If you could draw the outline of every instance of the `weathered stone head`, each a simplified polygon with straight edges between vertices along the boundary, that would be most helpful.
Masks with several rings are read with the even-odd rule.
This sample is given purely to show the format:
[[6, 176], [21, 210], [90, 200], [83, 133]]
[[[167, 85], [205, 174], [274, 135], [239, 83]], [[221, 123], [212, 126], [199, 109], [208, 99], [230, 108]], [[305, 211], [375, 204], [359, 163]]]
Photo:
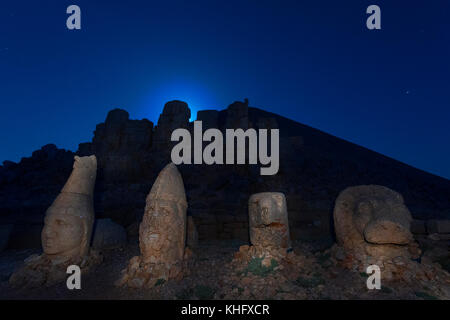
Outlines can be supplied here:
[[287, 210], [286, 201], [284, 194], [271, 192], [266, 192], [262, 193], [254, 194], [249, 198], [249, 215], [250, 237], [251, 243], [256, 246], [271, 247], [278, 247], [287, 248], [291, 246], [290, 241]]
[[179, 172], [174, 164], [170, 163], [161, 171], [154, 184], [146, 200], [146, 206], [144, 216], [139, 231], [140, 247], [141, 253], [145, 262], [158, 263], [175, 263], [183, 260], [186, 234], [186, 217], [187, 203], [183, 181]]
[[402, 196], [398, 193], [386, 187], [374, 185], [366, 185], [360, 186], [350, 187], [341, 192], [336, 201], [334, 212], [334, 219], [337, 242], [347, 250], [354, 251], [362, 251], [366, 254], [374, 256], [390, 256], [405, 255], [407, 251], [407, 245], [413, 243], [413, 237], [410, 231], [411, 214], [405, 205]]
[[31, 256], [25, 260], [25, 264], [11, 275], [9, 282], [13, 287], [37, 287], [43, 285], [52, 285], [64, 280], [67, 276], [66, 271], [67, 266], [71, 264], [79, 265], [83, 272], [87, 272], [91, 267], [101, 261], [101, 257], [93, 251], [89, 251], [89, 247], [94, 219], [93, 194], [96, 177], [97, 161], [95, 156], [81, 157], [76, 156], [72, 172], [61, 192], [47, 210], [45, 218], [45, 224], [41, 234], [42, 238], [43, 254]]
[[134, 288], [153, 287], [158, 280], [181, 279], [188, 270], [187, 266], [189, 261], [186, 257], [189, 250], [185, 250], [187, 214], [187, 204], [183, 181], [177, 167], [171, 162], [159, 174], [146, 200], [144, 216], [139, 228], [139, 240], [141, 255], [133, 257], [130, 261], [128, 267], [122, 271], [122, 276], [115, 284], [119, 286], [125, 286]]
[[79, 260], [88, 253], [94, 219], [93, 196], [93, 192], [95, 184], [97, 164], [96, 156], [82, 157], [75, 156], [75, 160], [72, 173], [62, 190], [51, 206], [47, 210], [45, 218], [45, 225], [42, 232], [42, 244], [44, 253], [51, 259], [56, 261]]

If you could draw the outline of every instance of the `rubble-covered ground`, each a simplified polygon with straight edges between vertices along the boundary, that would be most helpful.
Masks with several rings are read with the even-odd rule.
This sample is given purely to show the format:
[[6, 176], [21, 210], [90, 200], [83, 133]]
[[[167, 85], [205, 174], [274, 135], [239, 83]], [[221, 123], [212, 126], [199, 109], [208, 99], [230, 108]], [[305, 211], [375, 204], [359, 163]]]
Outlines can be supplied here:
[[[8, 251], [0, 254], [0, 299], [292, 299], [296, 300], [313, 299], [450, 299], [450, 282], [431, 281], [425, 285], [423, 281], [411, 281], [407, 284], [403, 281], [382, 281], [382, 290], [368, 290], [366, 284], [368, 274], [355, 270], [350, 270], [340, 267], [338, 261], [334, 259], [329, 249], [317, 250], [313, 245], [304, 243], [295, 243], [293, 252], [289, 254], [293, 263], [278, 263], [274, 260], [267, 263], [258, 258], [248, 260], [235, 258], [241, 243], [219, 242], [201, 246], [194, 250], [195, 254], [194, 263], [190, 274], [180, 281], [158, 281], [154, 288], [142, 289], [116, 288], [113, 283], [120, 277], [121, 270], [126, 267], [130, 258], [139, 254], [138, 243], [135, 241], [125, 247], [107, 250], [102, 253], [104, 257], [104, 262], [90, 273], [82, 276], [82, 290], [68, 290], [64, 283], [50, 287], [12, 290], [8, 283], [8, 279], [13, 270], [18, 267], [25, 258], [34, 252], [30, 250], [24, 251]], [[425, 254], [437, 256], [448, 249], [448, 244], [440, 248], [428, 249]], [[438, 261], [448, 269], [448, 256]], [[441, 267], [435, 263], [435, 267]]]

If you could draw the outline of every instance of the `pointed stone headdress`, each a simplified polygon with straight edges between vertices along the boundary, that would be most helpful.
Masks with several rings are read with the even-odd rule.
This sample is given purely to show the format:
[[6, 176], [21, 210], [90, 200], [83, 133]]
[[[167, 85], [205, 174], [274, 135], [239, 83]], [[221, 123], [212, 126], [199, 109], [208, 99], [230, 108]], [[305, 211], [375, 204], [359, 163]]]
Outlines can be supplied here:
[[46, 214], [59, 212], [61, 214], [66, 214], [89, 220], [88, 224], [92, 224], [94, 219], [93, 197], [96, 179], [97, 161], [95, 154], [90, 156], [81, 157], [75, 156], [74, 159], [73, 170], [60, 193], [48, 209]]
[[147, 201], [160, 200], [174, 201], [187, 207], [187, 203], [183, 181], [181, 175], [176, 167], [173, 163], [169, 163], [160, 173], [152, 187], [151, 191], [147, 197]]
[[61, 192], [64, 193], [72, 193], [84, 195], [92, 197], [94, 192], [97, 168], [97, 160], [95, 154], [90, 156], [82, 157], [75, 156], [74, 159], [73, 170], [69, 178], [63, 188]]

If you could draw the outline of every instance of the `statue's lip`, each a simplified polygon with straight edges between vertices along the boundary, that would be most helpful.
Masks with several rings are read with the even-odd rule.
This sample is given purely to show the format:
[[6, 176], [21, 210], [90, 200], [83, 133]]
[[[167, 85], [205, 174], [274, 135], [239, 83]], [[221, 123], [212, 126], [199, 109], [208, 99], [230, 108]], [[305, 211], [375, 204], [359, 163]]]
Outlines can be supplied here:
[[48, 247], [53, 247], [55, 245], [54, 240], [48, 239], [44, 239], [43, 242], [43, 246]]
[[373, 244], [379, 244], [402, 245], [406, 245], [412, 241], [412, 235], [408, 228], [393, 221], [383, 220], [383, 221], [371, 223], [364, 229], [364, 236], [366, 241]]

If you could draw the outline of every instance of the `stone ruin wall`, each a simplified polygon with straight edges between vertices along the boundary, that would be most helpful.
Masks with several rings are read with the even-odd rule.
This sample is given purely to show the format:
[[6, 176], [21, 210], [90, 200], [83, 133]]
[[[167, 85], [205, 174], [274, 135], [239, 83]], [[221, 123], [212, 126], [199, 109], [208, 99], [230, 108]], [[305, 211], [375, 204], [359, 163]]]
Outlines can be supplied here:
[[[247, 242], [249, 238], [248, 227], [247, 202], [251, 194], [267, 191], [281, 192], [286, 195], [292, 240], [315, 240], [329, 243], [334, 241], [332, 217], [334, 202], [339, 192], [351, 185], [370, 184], [380, 184], [401, 192], [414, 217], [424, 221], [430, 218], [446, 219], [450, 205], [442, 200], [450, 197], [445, 195], [445, 187], [435, 189], [435, 182], [430, 178], [408, 177], [406, 169], [398, 170], [390, 162], [379, 155], [369, 162], [355, 155], [356, 146], [351, 149], [348, 143], [340, 145], [327, 140], [313, 129], [260, 110], [249, 108], [245, 102], [235, 102], [225, 111], [207, 110], [198, 112], [198, 120], [203, 120], [203, 129], [217, 127], [222, 130], [227, 127], [281, 128], [280, 146], [289, 144], [290, 148], [280, 148], [280, 172], [275, 176], [260, 177], [259, 166], [222, 166], [219, 171], [217, 166], [191, 166], [183, 165], [179, 168], [184, 179], [189, 205], [188, 214], [194, 217], [200, 241], [236, 239]], [[97, 125], [92, 142], [80, 144], [77, 154], [81, 156], [96, 154], [98, 161], [98, 176], [94, 199], [97, 218], [109, 218], [127, 228], [129, 236], [137, 236], [137, 224], [141, 221], [147, 193], [158, 173], [169, 160], [171, 145], [162, 143], [173, 128], [185, 127], [192, 130], [192, 125], [189, 121], [190, 112], [186, 104], [177, 101], [166, 104], [156, 126], [148, 120], [130, 120], [127, 111], [116, 109], [109, 112], [105, 122]], [[0, 197], [3, 205], [0, 226], [15, 241], [10, 241], [16, 248], [40, 245], [40, 233], [43, 223], [43, 213], [59, 191], [70, 171], [73, 153], [60, 150], [53, 146], [46, 146], [18, 164], [8, 163], [0, 167]], [[445, 238], [448, 233], [446, 229], [438, 233], [426, 227], [427, 222], [418, 222], [417, 235], [440, 234], [434, 238]], [[417, 202], [420, 198], [427, 199], [437, 198], [438, 202]], [[336, 152], [334, 148], [340, 148], [343, 152]], [[420, 187], [413, 189], [414, 183]]]

